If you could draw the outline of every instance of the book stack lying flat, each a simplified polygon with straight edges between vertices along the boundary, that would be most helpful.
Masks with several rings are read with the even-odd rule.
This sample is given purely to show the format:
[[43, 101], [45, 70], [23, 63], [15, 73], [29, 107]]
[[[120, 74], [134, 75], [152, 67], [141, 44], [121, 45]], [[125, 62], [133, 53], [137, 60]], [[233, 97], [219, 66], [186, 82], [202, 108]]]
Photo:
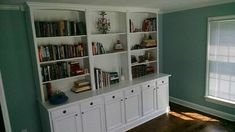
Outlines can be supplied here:
[[75, 81], [74, 84], [73, 88], [71, 89], [73, 92], [77, 93], [89, 90], [91, 89], [90, 84], [91, 83], [87, 80], [77, 80], [79, 81]]

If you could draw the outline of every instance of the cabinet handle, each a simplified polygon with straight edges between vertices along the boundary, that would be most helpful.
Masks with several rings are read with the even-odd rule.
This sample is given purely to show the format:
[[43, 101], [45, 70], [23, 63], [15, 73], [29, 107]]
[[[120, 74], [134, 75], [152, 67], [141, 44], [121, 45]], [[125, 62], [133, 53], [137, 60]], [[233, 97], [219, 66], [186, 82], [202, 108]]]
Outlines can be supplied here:
[[120, 100], [123, 101], [123, 99]]
[[150, 87], [150, 85], [147, 86]]
[[115, 97], [116, 96], [112, 96], [113, 100]]
[[126, 97], [125, 100], [127, 99]]
[[84, 112], [81, 112], [81, 114], [84, 114]]
[[68, 111], [65, 110], [63, 110], [63, 114], [64, 114]]
[[164, 81], [161, 82], [164, 83]]
[[75, 114], [75, 116], [78, 116], [78, 114]]
[[134, 91], [135, 90], [131, 90], [132, 94]]
[[93, 105], [93, 102], [91, 102], [90, 105]]

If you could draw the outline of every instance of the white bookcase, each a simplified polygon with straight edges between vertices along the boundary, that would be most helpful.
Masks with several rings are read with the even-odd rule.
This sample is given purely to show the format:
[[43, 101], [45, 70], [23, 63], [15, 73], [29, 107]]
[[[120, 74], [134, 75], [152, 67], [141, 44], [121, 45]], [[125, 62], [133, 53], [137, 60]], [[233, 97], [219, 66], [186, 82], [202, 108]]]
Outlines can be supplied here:
[[[88, 79], [91, 83], [92, 91], [96, 91], [95, 84], [95, 78], [94, 67], [109, 72], [118, 72], [120, 78], [122, 70], [122, 75], [128, 82], [136, 78], [133, 75], [133, 67], [143, 65], [150, 66], [154, 73], [159, 73], [159, 65], [158, 23], [158, 9], [135, 8], [113, 7], [101, 7], [70, 4], [55, 4], [49, 3], [45, 4], [41, 3], [28, 3], [30, 20], [31, 20], [31, 29], [33, 36], [33, 51], [36, 62], [36, 67], [38, 79], [36, 82], [39, 87], [39, 96], [41, 101], [43, 102], [47, 101], [47, 91], [44, 85], [49, 82], [51, 83], [53, 89], [67, 91], [72, 88], [74, 81], [82, 79]], [[65, 21], [69, 21], [84, 22], [86, 26], [86, 34], [77, 34], [69, 33], [65, 35], [57, 36], [48, 35], [44, 37], [37, 36], [36, 26], [35, 22], [41, 21], [44, 22], [54, 22]], [[82, 42], [85, 45], [87, 54], [80, 56], [69, 57], [44, 61], [40, 61], [39, 48], [40, 46], [57, 45], [74, 45]], [[42, 69], [41, 67], [59, 63], [67, 63], [74, 62], [78, 62], [81, 68], [86, 69], [86, 73], [80, 75], [70, 76], [54, 79], [45, 80], [42, 75]], [[108, 14], [105, 17], [110, 20], [111, 28], [107, 34], [102, 34], [97, 30], [96, 23], [100, 15], [100, 11], [104, 11]], [[133, 49], [136, 44], [141, 44], [144, 37], [150, 35], [156, 41], [157, 45], [152, 47]], [[105, 54], [94, 55], [92, 51], [92, 42], [98, 42], [102, 44], [106, 52]], [[154, 31], [153, 29], [145, 31], [142, 31], [143, 21], [151, 18], [155, 18]], [[136, 56], [138, 62], [139, 60], [139, 56], [147, 54], [146, 51], [151, 55], [152, 59], [134, 63], [131, 62], [131, 56]], [[113, 50], [114, 45], [119, 40], [123, 46], [124, 50], [118, 51]], [[136, 30], [131, 32], [130, 26], [134, 26]], [[129, 23], [131, 19], [132, 23]]]

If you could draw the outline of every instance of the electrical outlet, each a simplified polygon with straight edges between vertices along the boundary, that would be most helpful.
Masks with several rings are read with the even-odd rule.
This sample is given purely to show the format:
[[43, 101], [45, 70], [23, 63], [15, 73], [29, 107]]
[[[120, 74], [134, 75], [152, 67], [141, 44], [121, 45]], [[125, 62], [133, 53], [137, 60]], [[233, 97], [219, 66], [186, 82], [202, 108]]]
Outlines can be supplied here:
[[28, 132], [28, 130], [26, 129], [22, 129], [21, 132]]

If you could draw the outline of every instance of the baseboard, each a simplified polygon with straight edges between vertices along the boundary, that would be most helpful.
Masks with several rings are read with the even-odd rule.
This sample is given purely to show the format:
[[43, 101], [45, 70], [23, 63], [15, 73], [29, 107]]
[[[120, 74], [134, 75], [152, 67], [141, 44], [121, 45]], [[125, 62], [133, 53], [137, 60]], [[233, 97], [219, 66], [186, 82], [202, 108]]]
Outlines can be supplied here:
[[187, 107], [200, 111], [205, 113], [219, 117], [230, 121], [235, 121], [235, 115], [234, 115], [220, 111], [207, 107], [203, 106], [193, 103], [183, 100], [173, 97], [170, 97], [170, 102], [171, 102]]

